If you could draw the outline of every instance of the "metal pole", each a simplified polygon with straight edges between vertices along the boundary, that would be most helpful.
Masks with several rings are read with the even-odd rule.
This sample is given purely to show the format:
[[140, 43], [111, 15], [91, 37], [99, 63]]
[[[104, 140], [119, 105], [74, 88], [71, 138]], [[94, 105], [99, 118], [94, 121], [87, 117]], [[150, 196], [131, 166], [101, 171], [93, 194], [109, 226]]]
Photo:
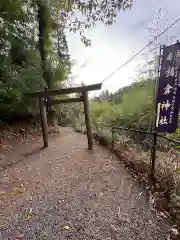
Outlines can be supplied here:
[[156, 148], [157, 140], [157, 136], [156, 132], [154, 132], [153, 137], [153, 142], [152, 151], [151, 160], [152, 158], [151, 167], [151, 175], [154, 176], [155, 171], [155, 167], [156, 153]]
[[114, 132], [114, 128], [112, 126], [112, 149], [114, 152], [115, 143]]

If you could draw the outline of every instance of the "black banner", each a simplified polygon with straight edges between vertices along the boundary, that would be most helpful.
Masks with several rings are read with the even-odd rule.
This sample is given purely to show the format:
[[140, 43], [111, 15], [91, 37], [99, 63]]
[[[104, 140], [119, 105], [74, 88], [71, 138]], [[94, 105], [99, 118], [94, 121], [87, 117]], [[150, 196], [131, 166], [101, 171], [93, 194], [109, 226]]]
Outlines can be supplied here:
[[160, 71], [159, 86], [158, 85], [157, 100], [157, 105], [156, 120], [155, 124], [157, 133], [158, 132], [166, 132], [170, 133], [175, 132], [178, 126], [178, 119], [180, 103], [180, 44], [178, 41], [175, 45], [168, 46], [163, 49], [162, 60]]

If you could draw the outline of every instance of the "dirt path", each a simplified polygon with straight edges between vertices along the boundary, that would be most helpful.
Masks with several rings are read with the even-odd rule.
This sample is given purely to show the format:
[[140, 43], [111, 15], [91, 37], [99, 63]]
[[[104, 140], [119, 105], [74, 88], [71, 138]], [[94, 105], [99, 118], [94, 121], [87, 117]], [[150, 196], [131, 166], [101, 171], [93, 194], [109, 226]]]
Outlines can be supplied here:
[[[86, 150], [87, 144], [86, 137], [75, 133], [70, 129], [65, 128], [61, 130], [61, 136], [51, 143], [49, 149], [44, 150], [40, 149], [42, 143], [39, 143], [28, 150], [24, 148], [24, 152], [20, 154], [14, 152], [14, 157], [21, 159], [18, 164], [0, 172], [0, 227], [1, 231], [0, 238], [9, 239], [15, 239], [16, 233], [23, 233], [26, 239], [63, 239], [80, 239], [84, 240], [88, 239], [107, 240], [113, 239], [124, 240], [135, 240], [167, 239], [169, 226], [156, 216], [149, 208], [146, 194], [140, 186], [136, 183], [118, 160], [113, 158], [110, 152], [96, 145], [94, 152], [90, 153]], [[28, 217], [28, 211], [32, 212]]]

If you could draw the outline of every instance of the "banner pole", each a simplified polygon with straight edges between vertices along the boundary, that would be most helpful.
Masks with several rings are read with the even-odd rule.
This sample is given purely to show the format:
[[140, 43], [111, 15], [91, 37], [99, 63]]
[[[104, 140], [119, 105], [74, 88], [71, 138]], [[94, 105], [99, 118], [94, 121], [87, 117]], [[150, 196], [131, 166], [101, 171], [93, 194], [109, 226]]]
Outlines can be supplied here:
[[161, 64], [162, 52], [165, 46], [166, 45], [160, 45], [159, 56], [158, 62], [157, 66], [158, 66], [157, 70], [155, 77], [155, 82], [154, 99], [154, 109], [153, 126], [153, 142], [151, 156], [151, 177], [153, 178], [155, 173], [155, 169], [156, 153], [157, 138], [156, 125], [156, 121], [157, 101], [157, 97], [159, 84], [160, 68]]

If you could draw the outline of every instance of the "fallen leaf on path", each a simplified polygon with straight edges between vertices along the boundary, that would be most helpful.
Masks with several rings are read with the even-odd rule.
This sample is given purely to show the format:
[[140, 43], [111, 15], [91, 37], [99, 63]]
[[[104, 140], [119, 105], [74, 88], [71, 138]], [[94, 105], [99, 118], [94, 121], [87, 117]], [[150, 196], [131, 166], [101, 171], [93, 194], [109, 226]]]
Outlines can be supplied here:
[[[14, 189], [17, 194], [20, 193], [24, 193], [26, 189], [24, 188], [26, 187], [21, 186], [18, 188], [14, 188]], [[22, 185], [22, 184], [21, 183], [21, 185]]]
[[33, 216], [31, 215], [27, 215], [29, 216], [24, 217], [24, 221], [26, 221], [31, 220], [29, 219]]
[[63, 229], [66, 230], [72, 230], [72, 227], [67, 225], [68, 226], [64, 226]]
[[24, 221], [28, 221], [32, 216], [32, 211], [33, 209], [31, 207], [28, 214], [25, 218], [24, 216]]
[[9, 149], [6, 145], [0, 144], [0, 147], [2, 150], [9, 151]]
[[16, 235], [15, 238], [18, 239], [22, 239], [26, 236], [25, 235], [20, 233]]
[[173, 235], [177, 236], [178, 234], [178, 230], [175, 228], [171, 228], [171, 231]]

